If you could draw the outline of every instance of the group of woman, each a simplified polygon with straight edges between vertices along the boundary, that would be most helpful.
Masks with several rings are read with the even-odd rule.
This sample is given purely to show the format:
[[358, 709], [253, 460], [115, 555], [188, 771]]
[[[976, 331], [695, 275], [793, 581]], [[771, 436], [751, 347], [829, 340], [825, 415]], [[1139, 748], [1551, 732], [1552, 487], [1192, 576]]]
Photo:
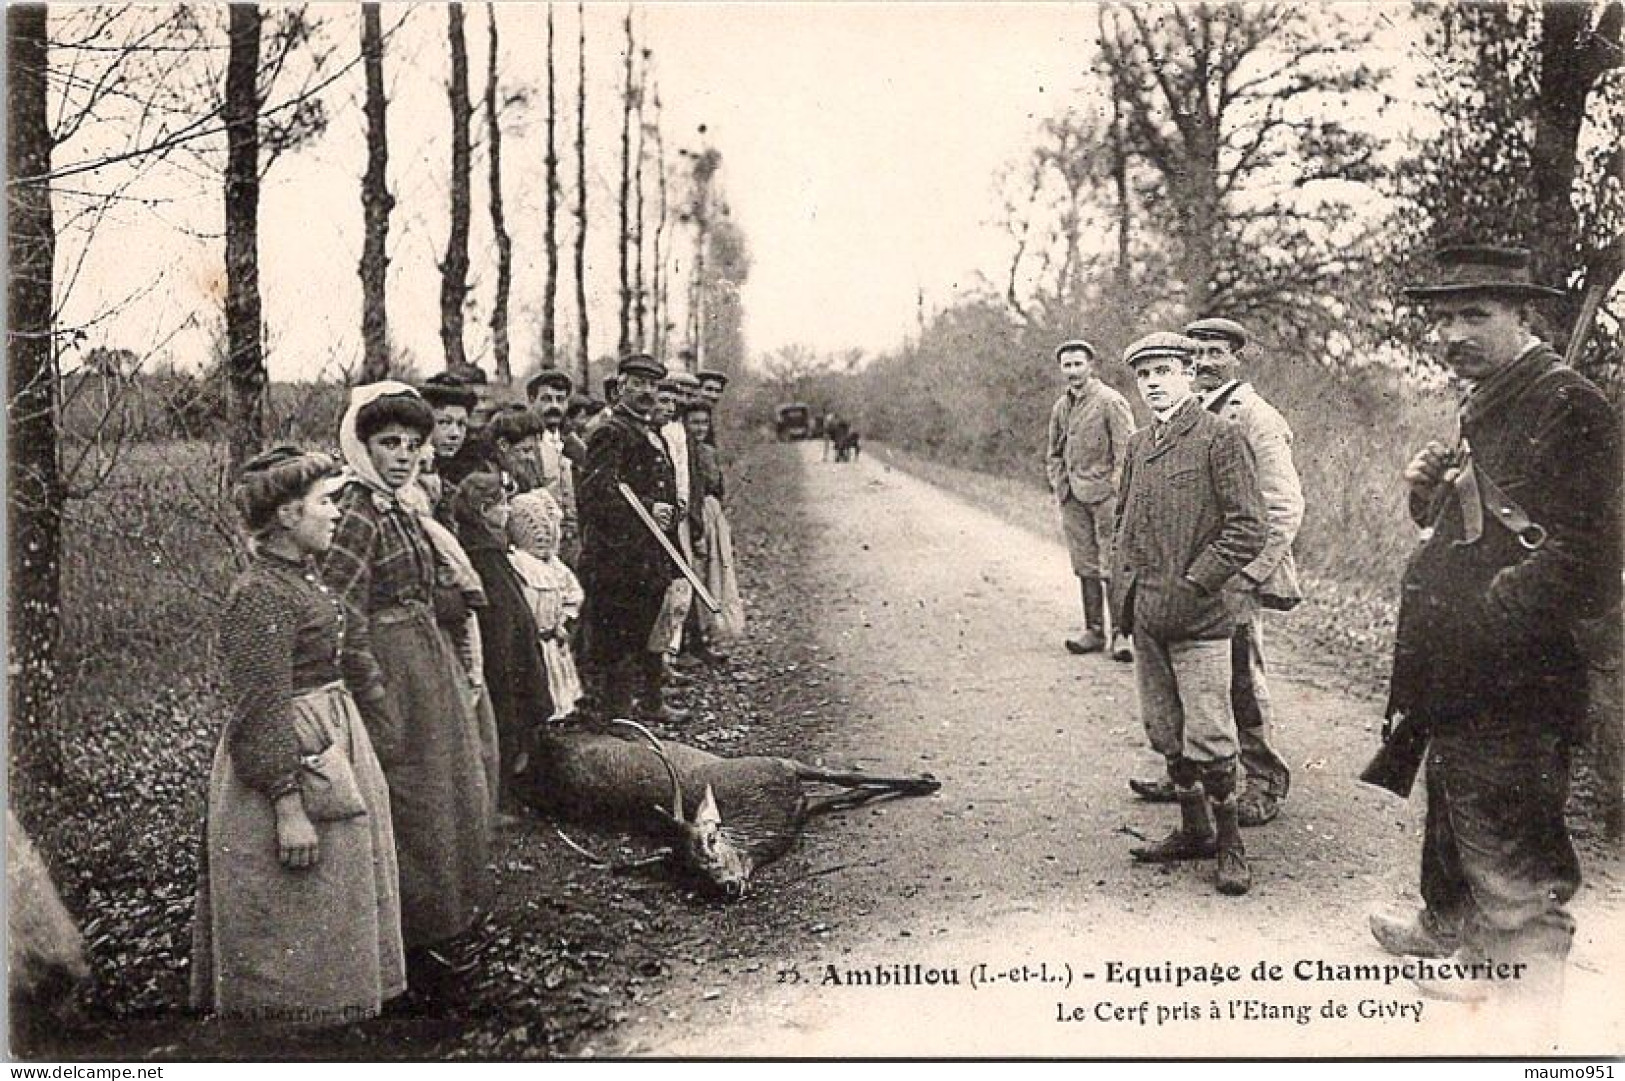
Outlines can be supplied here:
[[194, 941], [193, 1003], [223, 1017], [324, 1027], [372, 1017], [409, 986], [433, 996], [466, 968], [457, 947], [488, 895], [490, 842], [527, 726], [561, 711], [553, 689], [574, 678], [568, 655], [549, 657], [544, 644], [567, 637], [572, 577], [545, 549], [558, 538], [549, 504], [525, 508], [525, 533], [538, 549], [529, 562], [509, 560], [509, 499], [501, 475], [477, 471], [438, 496], [440, 516], [417, 476], [436, 418], [417, 390], [388, 381], [354, 388], [339, 431], [342, 464], [323, 454], [279, 446], [246, 463], [232, 496], [251, 538], [251, 563], [232, 586], [219, 637], [228, 698], [228, 720], [211, 772]]

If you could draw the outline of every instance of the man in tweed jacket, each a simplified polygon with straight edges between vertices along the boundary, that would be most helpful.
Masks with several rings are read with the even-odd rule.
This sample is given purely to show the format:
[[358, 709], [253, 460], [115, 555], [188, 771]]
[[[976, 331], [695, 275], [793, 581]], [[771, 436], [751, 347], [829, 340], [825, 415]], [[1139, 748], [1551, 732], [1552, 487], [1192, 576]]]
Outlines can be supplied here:
[[[1304, 497], [1292, 456], [1293, 434], [1283, 416], [1240, 376], [1240, 355], [1249, 341], [1244, 327], [1232, 320], [1208, 317], [1187, 325], [1183, 333], [1198, 343], [1195, 386], [1207, 410], [1238, 425], [1251, 451], [1265, 507], [1270, 536], [1262, 553], [1235, 578], [1225, 591], [1237, 623], [1231, 643], [1231, 702], [1237, 725], [1244, 785], [1239, 801], [1239, 820], [1244, 827], [1261, 825], [1275, 818], [1291, 784], [1290, 768], [1269, 742], [1275, 714], [1267, 686], [1260, 608], [1291, 610], [1302, 598], [1291, 548], [1304, 517]], [[1174, 801], [1172, 780], [1147, 781], [1131, 780], [1131, 789], [1152, 802]]]
[[[1098, 652], [1106, 646], [1104, 581], [1110, 565], [1110, 542], [1115, 514], [1115, 493], [1134, 422], [1126, 399], [1094, 375], [1095, 349], [1087, 342], [1077, 338], [1060, 344], [1054, 353], [1068, 386], [1052, 407], [1047, 428], [1046, 474], [1058, 506], [1073, 572], [1079, 580], [1086, 629], [1082, 638], [1065, 640], [1066, 649], [1075, 654]], [[1114, 658], [1126, 661], [1133, 658], [1127, 640], [1112, 612]]]
[[1236, 896], [1250, 889], [1250, 876], [1239, 830], [1237, 802], [1237, 733], [1229, 699], [1231, 639], [1235, 622], [1222, 590], [1263, 551], [1268, 533], [1262, 499], [1250, 455], [1239, 429], [1204, 410], [1193, 389], [1195, 342], [1179, 334], [1153, 333], [1132, 344], [1124, 353], [1141, 395], [1157, 420], [1131, 437], [1119, 493], [1113, 551], [1112, 591], [1115, 607], [1134, 639], [1136, 682], [1142, 719], [1153, 747], [1164, 756], [1181, 810], [1181, 825], [1162, 841], [1131, 851], [1137, 860], [1155, 862], [1216, 857], [1219, 892]]

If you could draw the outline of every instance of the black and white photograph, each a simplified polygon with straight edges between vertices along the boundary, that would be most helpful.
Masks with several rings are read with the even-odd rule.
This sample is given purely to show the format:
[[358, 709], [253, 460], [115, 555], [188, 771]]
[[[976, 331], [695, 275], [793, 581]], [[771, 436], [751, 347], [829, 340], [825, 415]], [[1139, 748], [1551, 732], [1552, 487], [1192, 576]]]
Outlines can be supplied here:
[[1625, 1043], [1625, 0], [1290, 0], [94, 3], [6, 5], [7, 1059], [26, 1064], [120, 1064], [134, 1080], [183, 1064], [302, 1063], [328, 1077], [362, 1063], [925, 1060], [1106, 1062], [1140, 1071], [1341, 1062], [1410, 1071], [1464, 1061], [1529, 1077], [1612, 1078]]

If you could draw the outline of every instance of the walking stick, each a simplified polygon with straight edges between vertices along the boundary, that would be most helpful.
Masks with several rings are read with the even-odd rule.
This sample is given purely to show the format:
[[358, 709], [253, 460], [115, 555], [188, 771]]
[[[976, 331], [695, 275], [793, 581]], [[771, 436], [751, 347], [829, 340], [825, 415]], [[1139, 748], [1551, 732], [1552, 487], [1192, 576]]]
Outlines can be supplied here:
[[671, 543], [661, 528], [628, 485], [623, 482], [617, 485], [620, 493], [655, 538], [683, 576], [692, 586], [696, 595], [714, 615], [722, 612], [721, 604], [711, 595], [701, 580], [683, 558], [681, 554]]

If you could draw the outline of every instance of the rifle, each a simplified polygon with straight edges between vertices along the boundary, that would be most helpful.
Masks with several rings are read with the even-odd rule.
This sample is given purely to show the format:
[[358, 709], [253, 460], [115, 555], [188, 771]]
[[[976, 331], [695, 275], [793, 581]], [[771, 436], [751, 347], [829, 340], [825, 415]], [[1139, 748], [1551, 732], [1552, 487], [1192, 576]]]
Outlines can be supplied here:
[[1391, 792], [1403, 799], [1408, 798], [1424, 760], [1430, 736], [1426, 723], [1404, 713], [1399, 713], [1384, 722], [1382, 745], [1358, 778], [1361, 782], [1379, 787]]
[[682, 575], [692, 586], [695, 594], [714, 615], [721, 612], [721, 605], [709, 592], [702, 581], [683, 558], [629, 486], [623, 482], [617, 485], [620, 493], [654, 537]]

